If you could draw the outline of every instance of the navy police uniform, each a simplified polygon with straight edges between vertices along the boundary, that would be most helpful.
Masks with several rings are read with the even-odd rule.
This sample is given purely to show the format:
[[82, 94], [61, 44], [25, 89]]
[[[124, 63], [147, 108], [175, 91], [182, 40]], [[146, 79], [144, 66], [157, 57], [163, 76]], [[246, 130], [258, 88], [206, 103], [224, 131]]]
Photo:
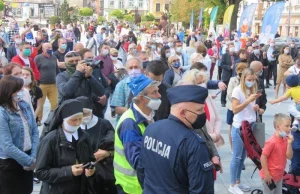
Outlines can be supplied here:
[[[156, 193], [163, 194], [183, 194], [187, 193], [202, 194], [214, 194], [213, 165], [209, 158], [208, 150], [204, 140], [192, 130], [186, 127], [184, 123], [171, 114], [167, 119], [155, 122], [147, 127], [144, 134], [140, 156], [139, 166], [137, 170], [139, 180], [143, 188], [143, 193], [148, 194], [152, 194]], [[181, 102], [194, 102], [203, 104], [206, 98], [208, 93], [206, 89], [198, 86], [191, 85], [189, 86], [177, 86], [168, 90], [168, 96], [172, 105]]]

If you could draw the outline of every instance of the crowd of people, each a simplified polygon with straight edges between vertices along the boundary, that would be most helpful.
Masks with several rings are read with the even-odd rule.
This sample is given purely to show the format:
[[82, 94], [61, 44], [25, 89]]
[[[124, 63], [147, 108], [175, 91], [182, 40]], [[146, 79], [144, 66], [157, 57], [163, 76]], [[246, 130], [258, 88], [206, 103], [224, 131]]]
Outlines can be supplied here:
[[[17, 22], [11, 20], [8, 33], [1, 27], [0, 48], [0, 124], [0, 194], [31, 194], [34, 182], [42, 181], [41, 194], [102, 194], [174, 193], [202, 193], [213, 194], [217, 171], [222, 172], [222, 163], [217, 149], [226, 143], [220, 132], [223, 119], [229, 126], [228, 138], [231, 146], [230, 180], [229, 193], [238, 194], [251, 190], [250, 186], [241, 183], [241, 173], [245, 166], [246, 150], [239, 132], [243, 121], [253, 123], [262, 119], [267, 106], [267, 90], [274, 86], [276, 97], [270, 104], [278, 103], [289, 98], [294, 98], [288, 110], [292, 117], [282, 114], [275, 114], [274, 119], [275, 134], [266, 142], [261, 159], [262, 163], [261, 177], [263, 181], [264, 193], [281, 193], [282, 180], [287, 158], [292, 160], [292, 170], [296, 175], [300, 170], [300, 154], [293, 152], [295, 148], [292, 140], [300, 141], [299, 129], [300, 109], [300, 57], [293, 41], [279, 50], [271, 39], [268, 45], [262, 45], [250, 38], [243, 49], [236, 33], [229, 37], [214, 37], [211, 32], [205, 39], [200, 30], [191, 33], [185, 41], [182, 28], [177, 33], [173, 30], [170, 36], [152, 34], [143, 46], [132, 30], [125, 34], [122, 26], [118, 26], [114, 29], [105, 27], [96, 28], [93, 22], [85, 31], [79, 23], [66, 25], [57, 24], [49, 35], [47, 29], [37, 29], [36, 37], [32, 34], [37, 26], [28, 24], [21, 34]], [[221, 106], [227, 109], [227, 117], [221, 118], [216, 106], [215, 99], [221, 92]], [[46, 97], [50, 103], [50, 112], [43, 116]], [[115, 125], [106, 118], [107, 111], [116, 121]], [[268, 185], [273, 181], [276, 186], [276, 190], [271, 190]], [[278, 97], [281, 83], [283, 87], [283, 97]], [[44, 125], [40, 136], [38, 127]], [[86, 35], [85, 45], [81, 38]], [[209, 90], [220, 90], [210, 94]], [[273, 79], [273, 85], [269, 82]]]

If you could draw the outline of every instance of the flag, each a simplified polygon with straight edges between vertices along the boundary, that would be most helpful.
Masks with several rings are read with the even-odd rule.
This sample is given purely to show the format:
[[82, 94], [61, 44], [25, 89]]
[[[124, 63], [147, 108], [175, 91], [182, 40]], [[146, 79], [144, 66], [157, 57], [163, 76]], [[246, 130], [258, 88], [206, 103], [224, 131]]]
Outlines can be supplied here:
[[269, 7], [269, 8], [264, 15], [263, 21], [262, 23], [261, 34], [259, 35], [259, 39], [260, 43], [268, 44], [268, 41], [274, 38], [277, 31], [282, 13], [285, 7], [285, 2], [278, 2]]
[[232, 15], [234, 9], [234, 5], [230, 5], [226, 10], [224, 15], [223, 26], [224, 37], [229, 37], [230, 35], [230, 26]]
[[198, 26], [199, 28], [202, 24], [203, 12], [203, 8], [201, 8], [200, 11], [199, 18], [199, 22]]
[[242, 38], [246, 38], [250, 36], [251, 34], [251, 29], [254, 15], [258, 4], [256, 3], [252, 3], [244, 9], [242, 14], [240, 18], [240, 22], [238, 32], [239, 37]]
[[193, 10], [192, 10], [190, 18], [190, 32], [194, 31], [193, 30], [194, 14]]
[[213, 37], [217, 36], [216, 35], [215, 27], [215, 23], [217, 16], [218, 10], [218, 6], [214, 7], [210, 13], [210, 21], [209, 32], [212, 32]]

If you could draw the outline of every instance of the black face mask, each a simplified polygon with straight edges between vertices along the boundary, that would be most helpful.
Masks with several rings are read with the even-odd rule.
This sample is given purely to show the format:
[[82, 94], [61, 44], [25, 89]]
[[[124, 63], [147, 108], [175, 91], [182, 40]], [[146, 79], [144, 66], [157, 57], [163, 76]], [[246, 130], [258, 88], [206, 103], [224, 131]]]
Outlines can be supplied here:
[[198, 114], [196, 114], [196, 113], [189, 110], [185, 110], [187, 111], [197, 115], [197, 117], [194, 123], [192, 123], [188, 120], [186, 119], [191, 125], [193, 129], [200, 129], [205, 125], [206, 121], [206, 113]]
[[247, 61], [247, 59], [241, 59], [241, 62], [246, 63]]

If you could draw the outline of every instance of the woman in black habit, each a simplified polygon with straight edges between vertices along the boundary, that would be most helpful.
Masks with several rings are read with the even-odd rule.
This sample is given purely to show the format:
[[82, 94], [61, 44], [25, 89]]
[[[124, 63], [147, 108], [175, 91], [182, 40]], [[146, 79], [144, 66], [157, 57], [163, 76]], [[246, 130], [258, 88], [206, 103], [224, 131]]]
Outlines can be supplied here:
[[95, 179], [93, 175], [96, 169], [92, 166], [83, 167], [83, 165], [93, 161], [95, 161], [94, 154], [88, 134], [83, 131], [80, 127], [83, 116], [83, 110], [82, 103], [76, 100], [72, 99], [63, 102], [54, 114], [54, 118], [50, 124], [50, 132], [42, 140], [38, 150], [36, 162], [36, 176], [43, 182], [40, 194], [95, 194], [94, 187], [94, 183]]
[[115, 183], [114, 173], [113, 166], [114, 140], [114, 134], [115, 132], [113, 127], [109, 121], [98, 117], [92, 114], [93, 106], [93, 102], [89, 98], [85, 97], [78, 97], [76, 100], [80, 101], [83, 106], [83, 121], [80, 127], [86, 132], [90, 135], [93, 151], [97, 162], [95, 166], [96, 168], [96, 175], [97, 183], [95, 189], [99, 194], [117, 194]]

